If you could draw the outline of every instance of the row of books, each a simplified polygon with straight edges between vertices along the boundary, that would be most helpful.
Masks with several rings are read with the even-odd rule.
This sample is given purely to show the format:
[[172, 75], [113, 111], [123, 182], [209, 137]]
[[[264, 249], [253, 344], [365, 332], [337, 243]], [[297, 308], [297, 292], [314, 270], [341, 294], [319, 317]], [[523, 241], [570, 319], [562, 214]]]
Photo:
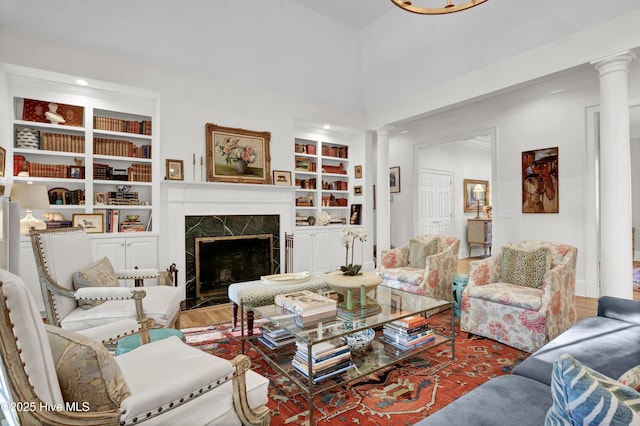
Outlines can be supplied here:
[[348, 182], [346, 181], [333, 181], [335, 182], [322, 181], [322, 189], [325, 190], [334, 190], [347, 191], [348, 189]]
[[312, 144], [300, 144], [296, 143], [295, 146], [295, 153], [299, 153], [312, 155], [316, 155], [316, 146]]
[[353, 301], [352, 309], [347, 309], [346, 302], [340, 302], [338, 305], [337, 314], [337, 318], [348, 321], [351, 321], [376, 315], [382, 312], [382, 308], [377, 301], [367, 296], [367, 303], [363, 306], [360, 300]]
[[81, 189], [69, 190], [63, 189], [65, 190], [51, 190], [48, 192], [49, 202], [52, 205], [78, 205], [85, 204], [85, 190]]
[[94, 129], [130, 133], [148, 135], [152, 135], [152, 124], [151, 120], [139, 121], [125, 120], [107, 117], [95, 116], [94, 119]]
[[151, 158], [151, 150], [152, 146], [148, 144], [138, 146], [134, 143], [126, 140], [101, 138], [94, 138], [94, 147], [93, 145], [94, 154], [99, 155], [118, 156], [132, 158]]
[[94, 163], [93, 170], [95, 180], [112, 180], [138, 182], [152, 182], [152, 169], [151, 164], [133, 164], [126, 169], [117, 169], [105, 164]]
[[417, 347], [434, 341], [436, 337], [433, 330], [428, 323], [427, 319], [419, 315], [411, 316], [388, 323], [383, 326], [383, 335], [381, 340], [399, 349], [404, 350], [412, 349]]
[[85, 153], [85, 140], [84, 136], [64, 134], [44, 132], [42, 132], [40, 145], [41, 149], [45, 150], [66, 152]]
[[315, 178], [311, 178], [309, 179], [295, 179], [295, 185], [303, 189], [316, 189], [317, 179]]
[[80, 179], [84, 178], [84, 166], [72, 166], [64, 164], [51, 164], [31, 162], [27, 160], [22, 156], [14, 155], [14, 174], [17, 175], [20, 171], [28, 173], [28, 176], [35, 177], [58, 178], [67, 178]]
[[261, 327], [261, 334], [258, 339], [261, 342], [270, 349], [274, 350], [293, 343], [297, 339], [290, 332], [285, 329], [281, 328], [269, 323], [267, 323]]
[[355, 367], [354, 363], [351, 359], [351, 353], [346, 338], [342, 337], [311, 346], [311, 365], [309, 365], [309, 349], [306, 343], [300, 341], [296, 341], [296, 352], [291, 362], [295, 370], [308, 379], [310, 371], [312, 376], [313, 382], [316, 383], [347, 371]]
[[348, 158], [348, 147], [346, 146], [337, 146], [333, 147], [329, 146], [323, 146], [322, 149], [322, 155], [325, 156], [343, 158]]

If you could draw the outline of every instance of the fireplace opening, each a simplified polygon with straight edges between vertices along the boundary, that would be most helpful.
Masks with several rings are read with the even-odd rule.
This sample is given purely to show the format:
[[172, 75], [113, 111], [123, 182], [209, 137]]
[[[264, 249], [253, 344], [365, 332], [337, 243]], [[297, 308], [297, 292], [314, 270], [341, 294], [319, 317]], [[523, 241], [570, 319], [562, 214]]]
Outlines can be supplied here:
[[260, 279], [262, 275], [274, 274], [273, 249], [273, 234], [260, 234], [256, 235], [201, 237], [195, 239], [196, 257], [195, 261], [196, 277], [196, 298], [206, 297], [221, 303], [228, 303], [228, 286], [233, 283]]

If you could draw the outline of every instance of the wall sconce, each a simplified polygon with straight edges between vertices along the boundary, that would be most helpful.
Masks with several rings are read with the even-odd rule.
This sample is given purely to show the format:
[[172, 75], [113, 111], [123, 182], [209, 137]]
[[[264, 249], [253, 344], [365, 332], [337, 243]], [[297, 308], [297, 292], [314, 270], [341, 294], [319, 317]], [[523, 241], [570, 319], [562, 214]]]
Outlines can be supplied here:
[[27, 183], [14, 183], [11, 188], [10, 196], [11, 200], [17, 202], [22, 209], [26, 209], [27, 213], [25, 218], [20, 221], [20, 233], [24, 235], [29, 235], [29, 229], [34, 228], [40, 230], [46, 229], [46, 224], [41, 220], [35, 218], [32, 214], [32, 209], [46, 209], [50, 208], [48, 193], [46, 185], [42, 184], [35, 184], [29, 182]]

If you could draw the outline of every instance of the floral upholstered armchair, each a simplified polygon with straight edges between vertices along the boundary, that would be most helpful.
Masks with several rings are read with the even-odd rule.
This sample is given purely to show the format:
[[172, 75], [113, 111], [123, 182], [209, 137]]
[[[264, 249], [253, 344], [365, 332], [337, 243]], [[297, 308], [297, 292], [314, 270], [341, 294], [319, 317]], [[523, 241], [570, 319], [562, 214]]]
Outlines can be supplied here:
[[417, 294], [422, 294], [448, 301], [452, 300], [452, 279], [457, 269], [458, 255], [460, 240], [453, 237], [433, 234], [425, 234], [413, 238], [407, 243], [400, 247], [383, 251], [381, 264], [377, 270], [382, 279], [384, 285]]
[[528, 352], [533, 352], [569, 328], [576, 320], [575, 291], [575, 277], [577, 249], [569, 245], [545, 241], [518, 241], [501, 247], [499, 254], [486, 259], [471, 262], [469, 282], [462, 294], [461, 330], [470, 333], [487, 337]]

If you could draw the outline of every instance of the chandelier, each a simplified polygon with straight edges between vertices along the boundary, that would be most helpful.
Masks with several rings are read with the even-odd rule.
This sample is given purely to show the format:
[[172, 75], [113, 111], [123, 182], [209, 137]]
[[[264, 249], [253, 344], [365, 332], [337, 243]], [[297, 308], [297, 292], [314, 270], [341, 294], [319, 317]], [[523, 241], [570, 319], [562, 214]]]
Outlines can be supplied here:
[[444, 14], [462, 11], [486, 2], [488, 0], [475, 0], [467, 1], [463, 3], [455, 5], [452, 0], [446, 0], [447, 4], [443, 7], [424, 7], [414, 6], [410, 0], [391, 0], [396, 6], [413, 13], [429, 15]]

